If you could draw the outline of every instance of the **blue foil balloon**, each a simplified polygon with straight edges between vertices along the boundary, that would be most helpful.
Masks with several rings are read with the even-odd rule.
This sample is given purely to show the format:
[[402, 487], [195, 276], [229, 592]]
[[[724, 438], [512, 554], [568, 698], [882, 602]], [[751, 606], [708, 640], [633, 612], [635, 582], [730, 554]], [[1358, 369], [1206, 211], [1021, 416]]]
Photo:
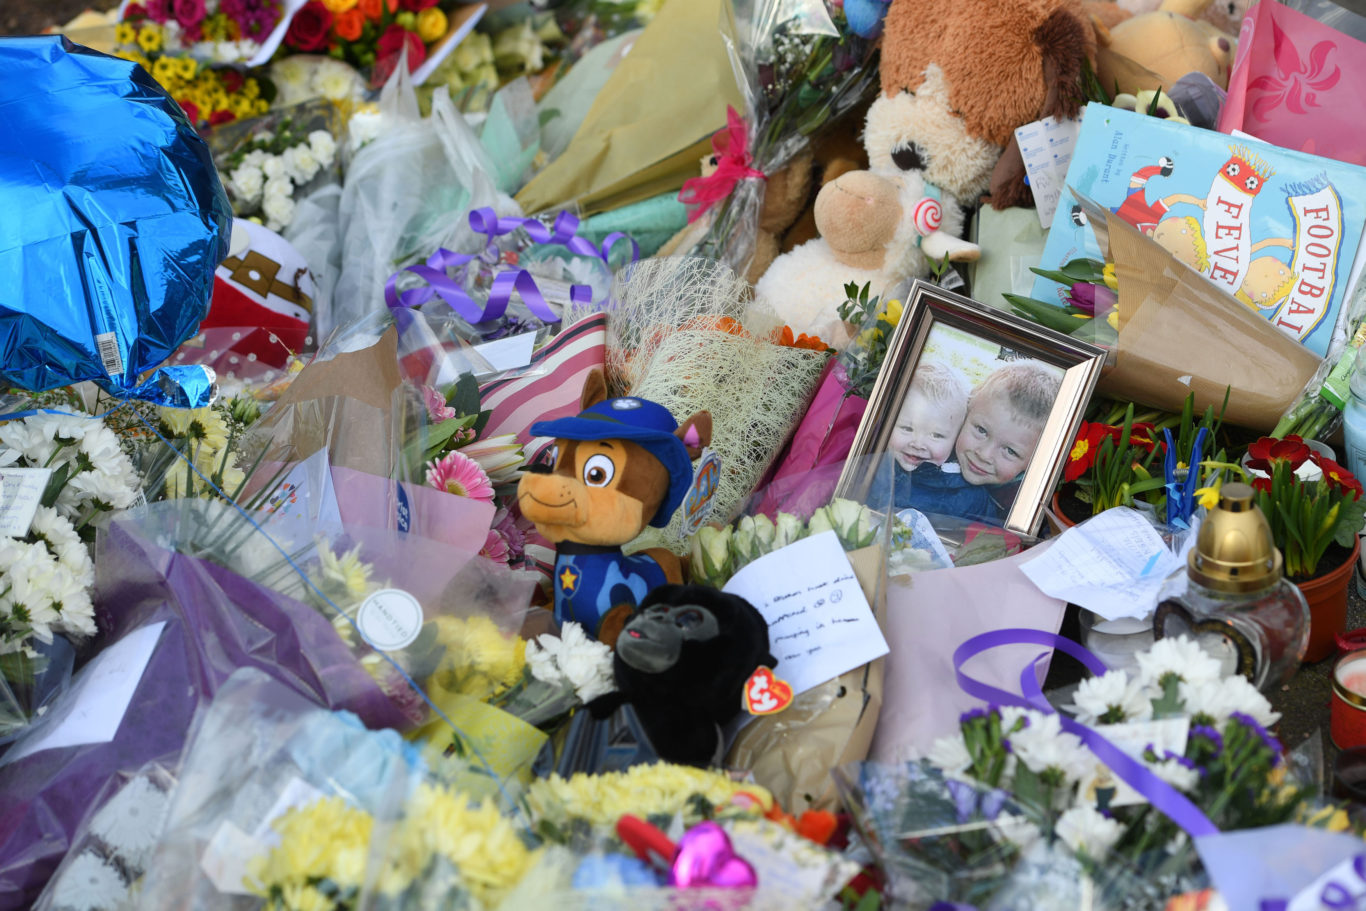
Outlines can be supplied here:
[[177, 404], [206, 404], [213, 377], [157, 373], [147, 376], [196, 331], [210, 304], [215, 268], [227, 253], [232, 212], [208, 148], [174, 100], [138, 65], [53, 37], [0, 39], [0, 307], [0, 380], [34, 392], [92, 379], [114, 394]]

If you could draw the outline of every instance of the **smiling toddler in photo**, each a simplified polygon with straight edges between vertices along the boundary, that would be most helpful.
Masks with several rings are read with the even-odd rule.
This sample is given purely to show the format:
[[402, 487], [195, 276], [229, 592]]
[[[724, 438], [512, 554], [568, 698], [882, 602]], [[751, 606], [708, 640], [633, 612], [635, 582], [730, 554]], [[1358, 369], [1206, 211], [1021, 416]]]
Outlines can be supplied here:
[[949, 457], [964, 420], [969, 398], [967, 385], [960, 372], [944, 365], [932, 362], [920, 365], [917, 369], [898, 415], [888, 446], [900, 470], [911, 472], [927, 461], [938, 467]]

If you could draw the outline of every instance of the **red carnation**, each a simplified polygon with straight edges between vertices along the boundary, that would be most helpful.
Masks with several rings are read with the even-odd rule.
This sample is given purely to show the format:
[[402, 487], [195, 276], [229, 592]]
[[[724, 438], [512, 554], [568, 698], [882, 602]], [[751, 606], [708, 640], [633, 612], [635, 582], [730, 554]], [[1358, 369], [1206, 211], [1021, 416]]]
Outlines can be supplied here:
[[209, 119], [209, 126], [216, 126], [234, 121], [237, 117], [234, 113], [226, 109], [220, 109], [212, 114]]
[[325, 48], [333, 22], [333, 15], [320, 0], [309, 0], [295, 15], [284, 38], [288, 45], [301, 51], [318, 51]]
[[395, 68], [405, 46], [407, 50], [407, 61], [409, 72], [415, 71], [425, 59], [426, 53], [425, 46], [418, 35], [396, 23], [389, 26], [376, 44], [376, 60], [373, 79], [376, 84], [382, 84], [387, 81]]

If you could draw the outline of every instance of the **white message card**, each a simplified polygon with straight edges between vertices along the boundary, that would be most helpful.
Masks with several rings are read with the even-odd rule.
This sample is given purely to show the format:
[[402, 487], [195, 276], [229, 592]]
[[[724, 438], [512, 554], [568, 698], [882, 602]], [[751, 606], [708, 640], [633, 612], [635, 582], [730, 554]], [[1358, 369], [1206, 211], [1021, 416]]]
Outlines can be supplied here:
[[770, 652], [779, 660], [774, 674], [791, 685], [794, 696], [888, 653], [889, 648], [836, 534], [829, 530], [801, 540], [751, 562], [732, 577], [723, 590], [746, 598], [763, 614], [769, 625]]

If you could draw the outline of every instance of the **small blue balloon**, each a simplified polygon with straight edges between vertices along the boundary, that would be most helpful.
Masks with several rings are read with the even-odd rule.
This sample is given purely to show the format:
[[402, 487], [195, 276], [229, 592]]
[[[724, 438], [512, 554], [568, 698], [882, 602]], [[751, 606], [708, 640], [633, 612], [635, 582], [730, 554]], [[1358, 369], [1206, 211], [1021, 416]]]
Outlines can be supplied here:
[[208, 148], [174, 100], [137, 64], [81, 47], [60, 36], [0, 39], [0, 85], [8, 86], [0, 106], [0, 277], [0, 381], [35, 392], [91, 379], [118, 396], [163, 395], [193, 403], [201, 401], [208, 385], [201, 375], [186, 374], [192, 388], [168, 392], [179, 380], [171, 374], [147, 375], [196, 332], [210, 305], [215, 269], [227, 253], [232, 212]]

